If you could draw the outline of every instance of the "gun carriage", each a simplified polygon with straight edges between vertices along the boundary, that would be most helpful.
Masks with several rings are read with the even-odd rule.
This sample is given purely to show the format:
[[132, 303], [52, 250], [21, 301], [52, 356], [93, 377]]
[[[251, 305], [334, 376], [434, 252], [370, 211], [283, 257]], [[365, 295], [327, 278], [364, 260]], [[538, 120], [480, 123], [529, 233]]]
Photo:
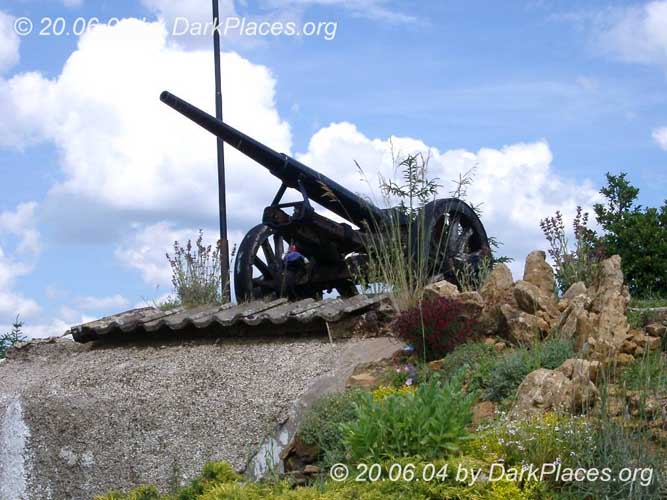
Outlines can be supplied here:
[[[247, 233], [238, 248], [234, 269], [234, 284], [237, 301], [249, 300], [272, 296], [318, 297], [325, 291], [337, 290], [344, 297], [356, 295], [358, 275], [353, 269], [363, 269], [374, 233], [394, 231], [396, 223], [405, 243], [405, 258], [426, 263], [428, 275], [434, 280], [443, 278], [456, 281], [457, 270], [467, 266], [475, 273], [481, 257], [490, 253], [488, 240], [484, 227], [472, 207], [457, 198], [436, 199], [423, 206], [417, 216], [418, 224], [397, 208], [382, 209], [297, 160], [274, 150], [168, 92], [162, 92], [160, 100], [264, 167], [282, 182], [272, 203], [264, 209], [262, 222]], [[285, 256], [292, 244], [308, 262], [306, 269], [295, 278], [289, 276]], [[350, 223], [338, 222], [314, 212], [311, 200]], [[304, 200], [297, 202], [282, 203], [287, 188], [296, 189]]]

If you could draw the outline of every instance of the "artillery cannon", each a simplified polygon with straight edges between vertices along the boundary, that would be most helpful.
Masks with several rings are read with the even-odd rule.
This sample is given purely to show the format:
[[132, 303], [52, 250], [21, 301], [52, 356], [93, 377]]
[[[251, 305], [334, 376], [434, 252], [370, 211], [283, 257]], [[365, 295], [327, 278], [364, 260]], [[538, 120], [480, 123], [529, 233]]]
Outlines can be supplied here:
[[[382, 209], [293, 158], [277, 152], [181, 99], [165, 91], [159, 96], [162, 101], [267, 169], [282, 182], [272, 203], [264, 209], [262, 222], [247, 233], [238, 248], [234, 270], [234, 282], [237, 301], [273, 296], [320, 296], [322, 292], [336, 289], [344, 297], [355, 295], [357, 275], [350, 270], [362, 268], [374, 234], [399, 228], [405, 242], [405, 258], [426, 263], [428, 276], [456, 281], [456, 271], [466, 265], [475, 273], [481, 256], [490, 255], [489, 244], [485, 230], [475, 211], [462, 200], [451, 198], [433, 200], [420, 209], [418, 225], [397, 208]], [[290, 275], [286, 261], [287, 250], [293, 244], [308, 263], [304, 270], [296, 275]], [[316, 213], [311, 204], [311, 200], [353, 224], [340, 223]], [[288, 187], [297, 190], [303, 198], [301, 202], [280, 203]], [[285, 209], [294, 210], [289, 215]]]

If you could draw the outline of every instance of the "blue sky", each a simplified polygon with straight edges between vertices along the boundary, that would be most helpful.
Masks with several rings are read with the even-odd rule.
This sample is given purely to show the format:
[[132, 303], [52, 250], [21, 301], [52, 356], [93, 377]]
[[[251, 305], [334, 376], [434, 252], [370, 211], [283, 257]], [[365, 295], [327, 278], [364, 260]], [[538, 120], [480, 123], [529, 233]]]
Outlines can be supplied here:
[[[432, 150], [434, 173], [445, 182], [473, 166], [478, 179], [468, 196], [484, 206], [487, 230], [505, 242], [504, 252], [518, 259], [512, 270], [518, 274], [526, 252], [544, 245], [537, 222], [559, 208], [571, 215], [577, 203], [590, 207], [607, 171], [627, 171], [645, 206], [662, 203], [667, 187], [667, 1], [645, 2], [588, 1], [461, 2], [358, 0], [251, 0], [223, 3], [223, 14], [247, 21], [336, 22], [335, 37], [243, 36], [233, 32], [224, 37], [225, 119], [238, 127], [362, 192], [352, 160], [358, 160], [372, 177], [376, 172], [391, 173], [389, 137], [401, 151]], [[165, 252], [173, 239], [188, 239], [201, 227], [211, 239], [216, 236], [214, 140], [156, 102], [160, 90], [169, 89], [212, 111], [210, 38], [170, 35], [176, 19], [208, 20], [210, 1], [140, 0], [133, 1], [53, 0], [0, 0], [0, 150], [0, 325], [7, 324], [20, 312], [32, 335], [53, 334], [81, 321], [135, 306], [170, 292]], [[231, 239], [236, 242], [256, 222], [279, 184], [256, 165], [229, 153]], [[39, 36], [38, 31], [61, 16], [67, 33], [79, 19], [122, 20], [117, 26], [95, 28], [83, 36]], [[13, 25], [21, 16], [33, 21], [35, 32], [18, 37]]]

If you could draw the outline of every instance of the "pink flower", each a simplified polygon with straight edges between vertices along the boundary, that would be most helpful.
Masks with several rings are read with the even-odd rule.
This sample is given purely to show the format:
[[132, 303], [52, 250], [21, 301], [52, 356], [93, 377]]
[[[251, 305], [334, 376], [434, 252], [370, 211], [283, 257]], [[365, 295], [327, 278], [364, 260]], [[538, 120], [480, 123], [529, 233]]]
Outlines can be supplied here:
[[412, 378], [408, 378], [405, 383], [406, 386], [410, 386], [414, 383], [413, 382]]

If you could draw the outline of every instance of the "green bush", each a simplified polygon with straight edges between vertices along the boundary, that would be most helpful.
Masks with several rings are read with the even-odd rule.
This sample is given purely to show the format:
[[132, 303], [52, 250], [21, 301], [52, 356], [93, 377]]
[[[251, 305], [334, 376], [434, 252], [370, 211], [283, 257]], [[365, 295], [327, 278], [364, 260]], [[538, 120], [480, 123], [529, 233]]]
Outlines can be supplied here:
[[374, 461], [398, 457], [415, 456], [426, 458], [434, 458], [446, 456], [458, 449], [461, 442], [467, 435], [466, 427], [471, 421], [471, 408], [475, 394], [463, 394], [461, 390], [460, 379], [453, 379], [444, 384], [435, 378], [417, 387], [413, 393], [405, 394], [392, 394], [380, 400], [374, 400], [371, 394], [364, 394], [357, 404], [357, 419], [342, 425], [344, 440], [348, 458], [354, 462], [365, 460]]
[[463, 451], [470, 456], [490, 462], [501, 460], [508, 468], [530, 463], [538, 468], [545, 464], [560, 464], [561, 468], [603, 469], [608, 467], [615, 475], [624, 467], [653, 468], [654, 482], [642, 485], [638, 479], [633, 483], [622, 483], [618, 481], [565, 481], [557, 482], [555, 476], [546, 476], [547, 484], [559, 491], [557, 498], [579, 499], [618, 498], [662, 498], [658, 492], [660, 478], [656, 477], [664, 468], [654, 450], [642, 433], [619, 424], [608, 418], [594, 419], [587, 417], [576, 417], [547, 413], [521, 421], [499, 421], [479, 430], [475, 437], [465, 444]]
[[513, 395], [520, 384], [529, 373], [539, 368], [555, 369], [568, 359], [574, 356], [574, 351], [572, 341], [554, 338], [533, 344], [530, 348], [519, 348], [497, 359], [494, 365], [488, 369], [488, 377], [481, 382], [485, 398], [494, 401], [500, 401]]
[[490, 346], [482, 342], [468, 342], [458, 347], [452, 352], [439, 361], [440, 367], [439, 371], [445, 379], [457, 376], [462, 377], [463, 383], [469, 392], [481, 389], [484, 385], [484, 381], [487, 380], [500, 355], [493, 346]]
[[594, 208], [598, 222], [605, 232], [600, 239], [607, 255], [621, 255], [624, 274], [632, 294], [638, 296], [667, 296], [667, 201], [659, 208], [646, 208], [636, 204], [639, 190], [626, 180], [626, 174], [622, 173], [618, 176], [607, 173], [607, 185], [599, 191], [606, 199], [605, 203], [596, 204]]
[[[535, 500], [553, 497], [543, 483], [533, 482], [522, 484], [515, 481], [479, 481], [472, 485], [456, 481], [456, 472], [460, 466], [469, 469], [488, 469], [489, 463], [466, 457], [455, 457], [449, 460], [437, 459], [424, 463], [420, 457], [410, 457], [403, 459], [396, 459], [382, 464], [382, 474], [378, 481], [361, 480], [356, 468], [350, 466], [350, 478], [341, 482], [325, 480], [312, 486], [295, 488], [286, 480], [276, 481], [244, 482], [225, 476], [209, 484], [205, 491], [188, 498], [199, 500], [346, 500], [354, 499], [375, 500], [402, 499], [431, 500], [453, 499], [490, 500]], [[159, 496], [154, 486], [142, 486], [126, 494], [110, 493], [95, 500], [173, 500], [179, 497], [172, 495]], [[405, 474], [412, 474], [416, 480], [389, 480], [388, 470], [397, 463]], [[447, 477], [434, 477], [435, 472], [441, 471], [447, 466]], [[420, 480], [426, 477], [432, 480]]]
[[344, 461], [345, 451], [341, 424], [353, 421], [357, 416], [356, 403], [362, 398], [362, 392], [358, 390], [351, 390], [344, 393], [327, 395], [314, 402], [304, 415], [299, 430], [299, 436], [304, 443], [317, 446], [320, 451], [320, 460], [323, 465], [328, 466], [338, 462]]

